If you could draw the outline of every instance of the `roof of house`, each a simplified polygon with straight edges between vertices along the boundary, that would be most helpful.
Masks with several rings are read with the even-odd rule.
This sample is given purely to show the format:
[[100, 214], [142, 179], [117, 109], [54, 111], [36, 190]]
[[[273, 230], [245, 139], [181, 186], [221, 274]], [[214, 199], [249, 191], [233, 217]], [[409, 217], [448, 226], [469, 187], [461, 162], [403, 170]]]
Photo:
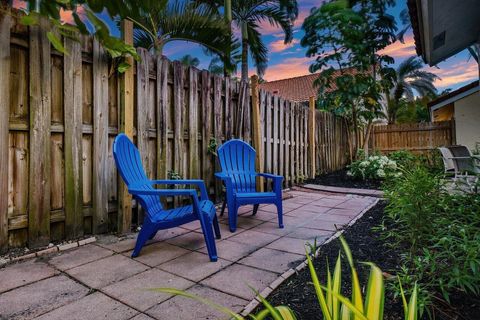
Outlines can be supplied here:
[[444, 106], [452, 103], [471, 94], [476, 92], [480, 89], [479, 85], [479, 81], [477, 80], [456, 90], [449, 93], [441, 96], [431, 101], [427, 104], [428, 108], [433, 110], [438, 109]]
[[[318, 88], [314, 85], [314, 81], [321, 75], [319, 73], [315, 73], [302, 76], [266, 82], [259, 85], [259, 88], [277, 95], [294, 102], [303, 102], [308, 101], [311, 96], [316, 97], [318, 94]], [[355, 69], [344, 69], [344, 73], [356, 74]], [[335, 82], [332, 82], [330, 90], [335, 90]], [[334, 76], [340, 74], [339, 70], [335, 70]]]
[[420, 29], [420, 25], [418, 16], [419, 10], [418, 12], [417, 4], [416, 0], [407, 0], [407, 5], [412, 26], [415, 45], [416, 52], [418, 56], [423, 56], [423, 52], [421, 40]]
[[272, 93], [280, 96], [288, 100], [296, 102], [301, 102], [308, 101], [311, 96], [317, 96], [318, 90], [314, 85], [314, 81], [319, 77], [319, 73], [315, 73], [297, 77], [273, 81], [262, 83], [259, 86], [259, 88]]

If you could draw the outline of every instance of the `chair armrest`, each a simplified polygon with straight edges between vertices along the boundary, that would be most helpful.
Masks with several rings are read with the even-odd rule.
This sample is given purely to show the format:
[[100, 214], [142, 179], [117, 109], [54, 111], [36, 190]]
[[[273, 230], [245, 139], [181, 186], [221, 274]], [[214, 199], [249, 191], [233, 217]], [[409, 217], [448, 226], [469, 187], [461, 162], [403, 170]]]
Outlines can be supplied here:
[[141, 189], [139, 185], [136, 185], [136, 187], [130, 188], [128, 190], [129, 193], [135, 196], [139, 196], [146, 195], [163, 197], [172, 196], [191, 196], [193, 199], [194, 205], [197, 209], [199, 206], [198, 199], [197, 190], [193, 189]]
[[156, 184], [162, 184], [171, 185], [184, 184], [193, 185], [197, 186], [200, 190], [201, 196], [201, 200], [208, 200], [208, 194], [203, 180], [195, 179], [191, 179], [193, 180], [148, 180], [146, 183], [151, 185]]
[[266, 178], [276, 180], [283, 180], [283, 176], [277, 175], [266, 173], [257, 173], [257, 176], [265, 177]]

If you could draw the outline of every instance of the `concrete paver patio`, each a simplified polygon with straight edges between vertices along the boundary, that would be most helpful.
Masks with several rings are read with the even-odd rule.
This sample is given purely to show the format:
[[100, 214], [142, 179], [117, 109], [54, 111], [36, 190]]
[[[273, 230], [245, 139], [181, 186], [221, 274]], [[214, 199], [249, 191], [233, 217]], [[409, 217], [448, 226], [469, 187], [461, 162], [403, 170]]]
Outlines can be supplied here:
[[334, 234], [336, 229], [347, 224], [375, 202], [377, 198], [369, 197], [295, 191], [288, 191], [293, 197], [284, 201], [284, 229], [278, 229], [276, 210], [272, 205], [261, 206], [256, 216], [251, 215], [252, 207], [242, 208], [239, 218], [237, 231], [233, 234], [228, 231], [227, 214], [220, 218], [222, 239], [216, 241], [219, 259], [216, 263], [209, 262], [199, 224], [195, 222], [180, 228], [162, 231], [144, 248], [138, 258], [131, 259], [130, 254], [136, 240], [132, 238], [121, 241], [112, 241], [112, 237], [102, 237], [95, 243], [71, 250], [10, 265], [0, 270], [0, 319], [130, 319], [140, 320], [153, 319], [219, 319], [228, 318], [212, 308], [191, 300], [148, 290], [159, 287], [172, 287], [202, 296], [239, 312], [256, 296], [248, 286], [255, 288], [260, 292], [278, 281], [279, 275], [304, 261], [304, 242], [313, 242], [316, 237], [320, 244]]

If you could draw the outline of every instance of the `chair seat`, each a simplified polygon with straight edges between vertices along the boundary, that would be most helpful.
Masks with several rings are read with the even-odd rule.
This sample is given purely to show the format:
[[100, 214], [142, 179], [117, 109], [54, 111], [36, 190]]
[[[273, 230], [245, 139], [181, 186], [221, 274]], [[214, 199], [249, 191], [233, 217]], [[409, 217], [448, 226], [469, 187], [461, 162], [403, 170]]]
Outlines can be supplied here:
[[235, 194], [236, 198], [242, 199], [251, 198], [275, 198], [276, 196], [277, 195], [273, 192], [253, 192], [249, 193], [237, 193]]
[[[162, 222], [178, 220], [187, 218], [189, 216], [193, 216], [193, 205], [189, 205], [185, 206], [167, 210], [161, 210], [152, 214], [152, 222], [159, 223], [157, 222]], [[199, 202], [201, 212], [209, 217], [211, 221], [215, 215], [216, 211], [215, 206], [210, 200], [204, 200]]]

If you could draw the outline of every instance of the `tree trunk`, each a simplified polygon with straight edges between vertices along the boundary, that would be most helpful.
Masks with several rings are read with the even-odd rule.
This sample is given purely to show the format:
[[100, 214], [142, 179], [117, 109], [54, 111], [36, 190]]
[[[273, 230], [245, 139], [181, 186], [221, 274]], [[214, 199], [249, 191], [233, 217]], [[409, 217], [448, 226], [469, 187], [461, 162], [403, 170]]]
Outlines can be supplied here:
[[356, 161], [358, 150], [359, 142], [358, 125], [357, 112], [355, 104], [352, 104], [352, 114], [353, 134], [353, 142], [354, 140], [353, 147], [354, 145], [353, 152], [353, 159], [355, 159]]
[[241, 76], [241, 80], [248, 83], [248, 49], [249, 51], [248, 42], [248, 37], [246, 24], [242, 24], [242, 59]]
[[373, 125], [371, 120], [369, 120], [367, 127], [367, 129], [364, 136], [364, 140], [363, 143], [362, 148], [365, 152], [366, 156], [368, 156], [369, 152], [368, 153], [369, 146], [368, 146], [371, 133], [371, 130]]
[[[228, 26], [228, 28], [231, 35], [232, 10], [231, 5], [231, 0], [225, 0], [224, 2], [225, 20]], [[225, 53], [224, 70], [224, 76], [226, 77], [230, 76], [231, 72], [230, 67], [231, 53], [229, 48]]]

